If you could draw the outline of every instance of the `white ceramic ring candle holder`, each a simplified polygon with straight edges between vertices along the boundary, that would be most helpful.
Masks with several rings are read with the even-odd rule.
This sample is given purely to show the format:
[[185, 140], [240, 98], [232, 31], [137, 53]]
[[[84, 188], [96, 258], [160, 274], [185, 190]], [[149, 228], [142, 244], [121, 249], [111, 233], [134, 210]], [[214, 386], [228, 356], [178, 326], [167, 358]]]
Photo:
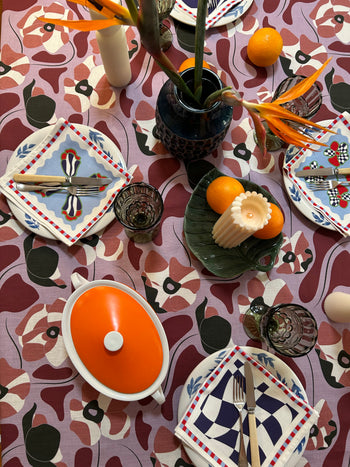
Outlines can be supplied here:
[[227, 248], [232, 248], [237, 246], [257, 231], [263, 228], [268, 222], [271, 216], [271, 211], [270, 204], [266, 198], [260, 193], [247, 191], [237, 196], [231, 204], [216, 222], [213, 228], [212, 233], [214, 240], [220, 247]]

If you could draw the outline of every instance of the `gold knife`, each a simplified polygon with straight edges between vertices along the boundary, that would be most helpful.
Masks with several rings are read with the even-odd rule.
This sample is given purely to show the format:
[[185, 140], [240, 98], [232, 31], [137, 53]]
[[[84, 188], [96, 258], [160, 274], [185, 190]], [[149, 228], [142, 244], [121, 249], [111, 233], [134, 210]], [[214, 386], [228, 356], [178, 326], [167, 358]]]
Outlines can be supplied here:
[[250, 362], [245, 362], [244, 367], [246, 383], [246, 400], [248, 413], [249, 431], [250, 442], [251, 460], [251, 467], [260, 467], [260, 462], [259, 447], [258, 443], [256, 426], [255, 411], [256, 404], [254, 390], [254, 383], [252, 369]]
[[304, 169], [296, 172], [295, 175], [298, 177], [319, 176], [326, 176], [333, 175], [337, 177], [339, 175], [345, 175], [350, 174], [350, 169], [349, 167], [337, 168], [328, 167], [326, 168]]
[[30, 174], [14, 174], [13, 180], [18, 183], [58, 183], [63, 186], [75, 185], [73, 186], [85, 185], [102, 186], [110, 184], [113, 181], [109, 178], [87, 177], [77, 177], [44, 175]]

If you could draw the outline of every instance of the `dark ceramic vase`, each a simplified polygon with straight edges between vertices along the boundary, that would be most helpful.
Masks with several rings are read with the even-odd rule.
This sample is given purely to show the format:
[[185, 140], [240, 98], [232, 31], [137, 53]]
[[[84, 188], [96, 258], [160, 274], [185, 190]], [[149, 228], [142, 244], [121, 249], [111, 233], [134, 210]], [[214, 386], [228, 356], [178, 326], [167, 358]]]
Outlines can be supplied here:
[[[232, 120], [233, 108], [217, 101], [209, 109], [199, 109], [193, 106], [189, 100], [169, 79], [161, 89], [157, 100], [156, 113], [156, 135], [172, 155], [187, 162], [204, 157], [212, 153], [223, 141]], [[211, 70], [203, 68], [203, 99], [215, 91], [223, 88], [223, 84], [217, 75]], [[192, 89], [193, 83], [194, 69], [190, 68], [180, 74], [188, 86]]]

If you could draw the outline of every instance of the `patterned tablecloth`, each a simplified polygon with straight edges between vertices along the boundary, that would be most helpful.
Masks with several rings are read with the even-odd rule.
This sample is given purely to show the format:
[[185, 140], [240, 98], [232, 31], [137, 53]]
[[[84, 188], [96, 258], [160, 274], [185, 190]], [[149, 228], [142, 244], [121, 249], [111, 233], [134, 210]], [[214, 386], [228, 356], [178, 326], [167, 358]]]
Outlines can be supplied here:
[[[192, 182], [203, 169], [202, 161], [185, 168], [184, 163], [170, 156], [154, 135], [155, 107], [158, 92], [166, 78], [142, 47], [136, 30], [128, 27], [127, 36], [133, 77], [130, 85], [121, 89], [111, 87], [106, 80], [94, 33], [64, 30], [40, 23], [36, 17], [54, 12], [76, 18], [89, 17], [87, 10], [65, 1], [3, 0], [0, 80], [1, 98], [0, 175], [4, 174], [12, 153], [29, 135], [62, 117], [73, 123], [87, 125], [105, 134], [119, 147], [128, 167], [137, 164], [134, 180], [144, 180], [158, 187], [164, 198], [165, 208], [160, 234], [153, 242], [143, 245], [130, 243], [118, 222], [113, 221], [100, 231], [70, 247], [35, 234], [35, 226], [28, 217], [19, 224], [4, 197], [0, 196], [0, 402], [2, 467], [27, 466], [186, 466], [192, 463], [174, 434], [180, 395], [188, 375], [205, 357], [232, 344], [258, 346], [244, 334], [241, 317], [253, 299], [260, 296], [269, 304], [299, 302], [315, 314], [319, 328], [318, 344], [309, 355], [295, 360], [284, 359], [302, 382], [310, 403], [320, 412], [318, 423], [312, 430], [299, 466], [348, 466], [350, 456], [350, 341], [349, 324], [338, 324], [328, 320], [323, 309], [324, 298], [334, 290], [350, 292], [350, 278], [347, 267], [350, 257], [349, 239], [328, 228], [320, 216], [307, 218], [284, 186], [282, 167], [286, 148], [270, 154], [264, 161], [255, 145], [251, 121], [242, 109], [235, 109], [233, 121], [223, 144], [207, 161], [226, 174], [247, 179], [264, 187], [280, 202], [285, 215], [284, 242], [272, 270], [268, 273], [253, 271], [228, 279], [215, 278], [190, 252], [183, 235], [184, 211], [193, 189]], [[329, 120], [349, 109], [350, 21], [348, 3], [342, 0], [315, 0], [293, 1], [265, 0], [255, 1], [244, 15], [235, 21], [208, 31], [205, 51], [207, 61], [220, 70], [223, 81], [237, 89], [248, 99], [269, 99], [281, 80], [291, 73], [309, 75], [331, 55], [333, 60], [318, 81], [322, 89], [323, 105], [313, 120]], [[100, 395], [85, 382], [71, 364], [63, 344], [61, 329], [62, 310], [73, 289], [70, 277], [76, 271], [89, 280], [105, 278], [122, 282], [135, 289], [149, 301], [163, 324], [170, 346], [170, 367], [163, 385], [166, 401], [161, 407], [150, 398], [130, 403], [114, 401]], [[247, 61], [247, 43], [253, 32], [261, 26], [271, 26], [280, 31], [284, 41], [283, 53], [277, 63], [266, 69], [253, 67]], [[193, 53], [193, 28], [170, 18], [175, 41], [167, 53], [177, 65]]]

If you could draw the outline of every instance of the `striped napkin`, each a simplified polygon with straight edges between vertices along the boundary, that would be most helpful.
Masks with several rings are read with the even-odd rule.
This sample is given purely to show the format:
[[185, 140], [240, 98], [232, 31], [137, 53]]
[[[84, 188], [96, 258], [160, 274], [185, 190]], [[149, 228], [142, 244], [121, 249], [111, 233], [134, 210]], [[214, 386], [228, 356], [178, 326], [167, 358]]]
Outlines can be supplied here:
[[[301, 450], [307, 441], [310, 430], [317, 420], [319, 415], [316, 410], [279, 380], [238, 346], [234, 346], [211, 373], [192, 399], [188, 408], [175, 430], [175, 434], [180, 439], [212, 466], [229, 467], [236, 467], [238, 463], [240, 439], [239, 434], [239, 417], [238, 412], [233, 403], [233, 379], [240, 372], [244, 377], [244, 363], [248, 360], [253, 366], [253, 371], [255, 388], [256, 406], [255, 412], [260, 455], [261, 467], [276, 466], [285, 466], [295, 450]], [[243, 429], [248, 461], [250, 461], [248, 412], [243, 408]]]

